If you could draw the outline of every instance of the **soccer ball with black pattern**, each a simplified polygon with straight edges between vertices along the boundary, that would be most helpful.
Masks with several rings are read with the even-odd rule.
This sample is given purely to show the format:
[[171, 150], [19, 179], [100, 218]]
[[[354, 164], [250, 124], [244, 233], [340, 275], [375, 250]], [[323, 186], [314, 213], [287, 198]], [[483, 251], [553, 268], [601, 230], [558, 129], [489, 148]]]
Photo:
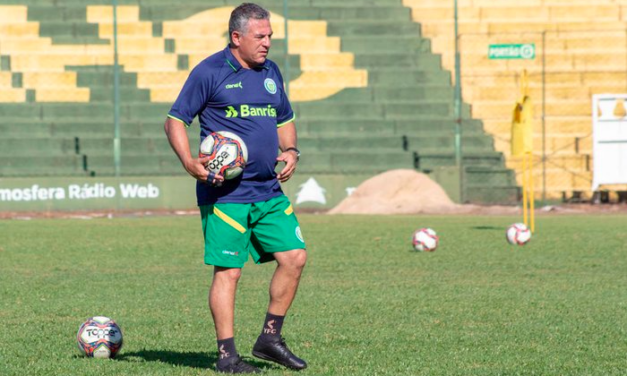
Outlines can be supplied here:
[[436, 250], [439, 242], [439, 238], [434, 230], [430, 228], [422, 228], [415, 231], [412, 237], [412, 243], [413, 247], [416, 251], [423, 252], [432, 252]]
[[521, 223], [515, 223], [508, 227], [506, 234], [506, 238], [509, 243], [513, 245], [524, 245], [528, 243], [531, 238], [531, 232], [525, 224]]
[[248, 156], [247, 148], [243, 140], [232, 132], [222, 131], [209, 134], [201, 143], [199, 153], [199, 157], [208, 156], [211, 158], [206, 165], [207, 170], [212, 174], [220, 174], [227, 180], [232, 179], [240, 175], [245, 167]]
[[123, 346], [123, 337], [122, 332], [118, 325], [110, 318], [102, 316], [96, 316], [88, 319], [80, 326], [77, 335], [77, 339], [79, 350], [89, 357], [100, 358], [114, 358]]

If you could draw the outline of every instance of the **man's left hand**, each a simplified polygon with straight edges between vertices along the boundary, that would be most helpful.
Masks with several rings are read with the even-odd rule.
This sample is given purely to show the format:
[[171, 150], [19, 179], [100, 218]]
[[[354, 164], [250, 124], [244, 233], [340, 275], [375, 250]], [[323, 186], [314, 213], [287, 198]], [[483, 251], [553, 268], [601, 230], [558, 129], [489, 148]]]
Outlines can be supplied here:
[[294, 173], [296, 169], [296, 165], [298, 161], [298, 158], [296, 152], [292, 150], [290, 150], [281, 153], [277, 158], [277, 162], [284, 162], [285, 164], [284, 168], [278, 173], [277, 177], [280, 182], [283, 183], [289, 180]]

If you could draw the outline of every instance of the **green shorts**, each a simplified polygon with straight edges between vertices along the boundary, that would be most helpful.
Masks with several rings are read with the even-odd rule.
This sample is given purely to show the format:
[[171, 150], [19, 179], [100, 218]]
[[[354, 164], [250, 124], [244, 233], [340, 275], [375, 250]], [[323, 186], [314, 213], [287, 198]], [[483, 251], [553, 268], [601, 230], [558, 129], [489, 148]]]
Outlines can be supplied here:
[[234, 203], [222, 203], [200, 206], [205, 244], [204, 262], [209, 265], [232, 268], [242, 268], [250, 255], [257, 264], [274, 260], [273, 253], [299, 249], [306, 249], [299, 224], [289, 199], [283, 195], [266, 201], [246, 204]]

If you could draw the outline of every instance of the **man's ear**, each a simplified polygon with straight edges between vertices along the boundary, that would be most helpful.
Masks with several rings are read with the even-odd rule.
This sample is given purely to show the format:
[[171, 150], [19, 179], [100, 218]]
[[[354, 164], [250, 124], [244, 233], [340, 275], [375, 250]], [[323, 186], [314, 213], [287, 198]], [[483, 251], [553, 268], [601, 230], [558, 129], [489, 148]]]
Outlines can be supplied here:
[[234, 46], [238, 47], [240, 46], [240, 42], [241, 34], [239, 31], [233, 31], [231, 35], [231, 40]]

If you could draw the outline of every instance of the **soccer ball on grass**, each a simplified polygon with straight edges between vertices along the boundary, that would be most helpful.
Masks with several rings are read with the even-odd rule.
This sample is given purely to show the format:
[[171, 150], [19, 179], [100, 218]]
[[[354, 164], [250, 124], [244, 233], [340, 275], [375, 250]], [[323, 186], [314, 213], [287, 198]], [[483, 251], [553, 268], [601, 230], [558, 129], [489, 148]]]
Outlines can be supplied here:
[[210, 160], [205, 166], [210, 173], [210, 180], [212, 180], [212, 175], [219, 174], [223, 176], [225, 180], [233, 179], [241, 174], [246, 164], [248, 156], [247, 148], [243, 140], [238, 136], [233, 133], [226, 131], [220, 131], [209, 134], [201, 143], [199, 153], [199, 157], [209, 156]]
[[413, 247], [416, 251], [423, 252], [431, 252], [435, 251], [437, 247], [439, 242], [439, 238], [434, 230], [430, 228], [422, 228], [415, 231], [412, 237], [412, 241]]
[[123, 337], [122, 332], [118, 325], [110, 318], [102, 316], [96, 316], [88, 319], [80, 326], [77, 335], [77, 339], [79, 350], [89, 357], [100, 358], [114, 358], [121, 348], [123, 343]]
[[531, 232], [525, 224], [521, 223], [515, 223], [508, 227], [506, 234], [506, 238], [509, 243], [513, 245], [525, 245], [531, 238]]

